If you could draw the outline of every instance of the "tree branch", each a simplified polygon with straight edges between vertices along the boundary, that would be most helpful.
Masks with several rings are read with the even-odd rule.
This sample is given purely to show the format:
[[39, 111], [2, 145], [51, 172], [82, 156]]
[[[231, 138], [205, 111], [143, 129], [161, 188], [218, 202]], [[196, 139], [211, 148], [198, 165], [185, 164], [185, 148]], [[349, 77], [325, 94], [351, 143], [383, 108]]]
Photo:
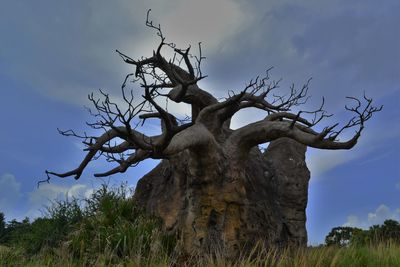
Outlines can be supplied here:
[[95, 177], [104, 177], [112, 175], [118, 173], [123, 173], [130, 167], [135, 167], [137, 162], [138, 163], [145, 159], [150, 158], [151, 154], [150, 152], [142, 150], [137, 150], [136, 153], [135, 153], [130, 156], [125, 160], [121, 160], [118, 164], [120, 165], [108, 171], [107, 172], [94, 174]]
[[[320, 132], [316, 132], [310, 128], [314, 126], [322, 120], [320, 119], [328, 116], [322, 108], [323, 103], [319, 109], [307, 113], [314, 113], [322, 112], [322, 115], [317, 116], [310, 122], [299, 115], [306, 112], [300, 112], [296, 114], [285, 112], [279, 112], [268, 115], [265, 119], [245, 126], [234, 131], [227, 142], [231, 146], [238, 147], [239, 150], [246, 151], [259, 144], [266, 143], [281, 137], [288, 137], [308, 146], [321, 149], [350, 149], [356, 144], [364, 127], [364, 123], [371, 118], [372, 114], [381, 110], [383, 106], [377, 107], [372, 106], [372, 99], [363, 96], [366, 103], [365, 107], [361, 110], [361, 101], [353, 97], [349, 98], [356, 102], [356, 106], [350, 108], [346, 106], [346, 109], [356, 114], [350, 121], [337, 131], [333, 130], [338, 124], [326, 127]], [[352, 138], [346, 141], [340, 141], [336, 139], [345, 129], [359, 126]]]

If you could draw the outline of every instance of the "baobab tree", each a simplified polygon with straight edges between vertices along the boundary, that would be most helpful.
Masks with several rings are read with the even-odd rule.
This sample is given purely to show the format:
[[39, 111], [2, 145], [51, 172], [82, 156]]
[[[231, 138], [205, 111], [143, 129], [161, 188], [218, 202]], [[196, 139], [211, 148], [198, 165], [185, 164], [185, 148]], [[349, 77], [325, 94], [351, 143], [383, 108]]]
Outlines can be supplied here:
[[[317, 132], [316, 127], [330, 115], [324, 110], [324, 102], [314, 110], [304, 110], [300, 108], [308, 99], [309, 80], [299, 88], [292, 86], [286, 96], [278, 94], [279, 81], [270, 79], [270, 70], [247, 83], [241, 91], [229, 94], [225, 99], [219, 100], [207, 91], [199, 87], [199, 81], [207, 77], [201, 72], [201, 64], [204, 60], [200, 43], [196, 55], [191, 53], [191, 47], [180, 49], [174, 44], [167, 42], [160, 26], [151, 21], [147, 13], [146, 26], [155, 31], [161, 42], [149, 57], [134, 59], [122, 52], [116, 51], [123, 61], [133, 67], [134, 71], [126, 76], [122, 86], [123, 107], [112, 101], [107, 93], [100, 91], [103, 97], [97, 100], [92, 93], [89, 98], [95, 108], [90, 111], [96, 120], [88, 126], [102, 133], [97, 136], [79, 135], [72, 130], [60, 131], [62, 135], [79, 137], [85, 146], [86, 155], [77, 168], [63, 173], [46, 171], [48, 178], [52, 175], [79, 179], [89, 163], [100, 156], [118, 165], [103, 173], [96, 173], [96, 178], [121, 173], [147, 159], [161, 159], [159, 165], [139, 181], [134, 197], [145, 210], [162, 218], [166, 230], [177, 232], [186, 251], [209, 249], [220, 245], [233, 253], [241, 246], [258, 241], [274, 245], [304, 245], [308, 242], [305, 227], [305, 213], [309, 173], [304, 160], [306, 147], [321, 149], [350, 149], [355, 146], [364, 128], [365, 123], [373, 114], [381, 109], [372, 105], [372, 100], [364, 95], [362, 99], [348, 97], [355, 105], [344, 107], [353, 114], [348, 122], [326, 126]], [[230, 128], [231, 119], [238, 111], [254, 107], [265, 114], [265, 118], [234, 130]], [[161, 99], [191, 105], [191, 116], [182, 120], [170, 112], [165, 105], [161, 104]], [[160, 120], [161, 133], [152, 136], [138, 130], [138, 125], [146, 124], [149, 119]], [[136, 83], [142, 95], [140, 100], [136, 99], [133, 92], [125, 87], [130, 82]], [[349, 128], [355, 129], [354, 135], [348, 140], [341, 140], [340, 135]], [[271, 143], [266, 151], [260, 151], [259, 144]], [[173, 55], [170, 59], [164, 56], [167, 49]]]

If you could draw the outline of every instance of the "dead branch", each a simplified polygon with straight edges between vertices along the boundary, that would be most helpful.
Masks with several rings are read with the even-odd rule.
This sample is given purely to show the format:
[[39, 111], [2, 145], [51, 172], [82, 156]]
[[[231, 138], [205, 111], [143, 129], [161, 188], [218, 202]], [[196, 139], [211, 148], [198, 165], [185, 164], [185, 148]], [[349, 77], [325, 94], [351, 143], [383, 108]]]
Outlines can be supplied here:
[[[134, 59], [116, 49], [116, 51], [125, 63], [133, 66], [134, 70], [126, 75], [121, 86], [122, 104], [112, 100], [110, 95], [99, 89], [100, 98], [91, 93], [88, 98], [94, 108], [88, 110], [95, 120], [86, 124], [93, 130], [101, 131], [100, 135], [79, 134], [72, 130], [58, 131], [62, 135], [75, 137], [81, 140], [85, 147], [86, 155], [76, 169], [62, 173], [46, 171], [47, 183], [51, 175], [62, 177], [74, 176], [77, 180], [91, 161], [103, 156], [108, 162], [117, 163], [118, 166], [106, 172], [94, 175], [100, 177], [122, 172], [148, 158], [165, 159], [175, 154], [187, 149], [197, 153], [199, 147], [203, 147], [205, 151], [214, 145], [236, 150], [231, 153], [237, 153], [245, 157], [252, 147], [283, 137], [289, 137], [308, 146], [324, 149], [349, 149], [355, 145], [364, 127], [365, 122], [371, 118], [374, 113], [383, 109], [372, 105], [372, 99], [364, 95], [363, 100], [353, 97], [346, 97], [355, 103], [353, 107], [345, 106], [354, 116], [340, 128], [338, 123], [325, 127], [319, 132], [313, 128], [331, 115], [324, 110], [325, 98], [316, 110], [300, 110], [294, 114], [292, 110], [306, 103], [309, 98], [308, 93], [311, 78], [300, 87], [290, 86], [288, 95], [278, 94], [281, 80], [270, 80], [270, 67], [264, 74], [251, 80], [237, 93], [229, 93], [226, 99], [219, 101], [211, 94], [198, 87], [198, 82], [207, 76], [202, 74], [201, 63], [205, 58], [202, 54], [201, 42], [199, 43], [197, 56], [190, 53], [191, 47], [181, 49], [171, 42], [167, 42], [160, 25], [150, 20], [150, 9], [147, 13], [145, 26], [156, 32], [161, 41], [151, 56]], [[266, 112], [266, 116], [263, 120], [249, 124], [234, 131], [228, 128], [233, 115], [245, 108], [255, 108]], [[168, 111], [167, 106], [161, 106], [157, 100], [161, 98], [191, 105], [192, 111], [191, 117], [180, 120]], [[137, 130], [140, 125], [145, 127], [146, 120], [157, 117], [161, 123], [161, 135], [148, 136]], [[343, 142], [338, 139], [344, 131], [355, 127], [357, 129], [353, 137]], [[136, 99], [132, 89], [127, 89], [127, 83], [133, 83], [141, 93], [141, 98]], [[164, 49], [170, 49], [173, 53], [172, 59], [166, 59], [163, 55]]]

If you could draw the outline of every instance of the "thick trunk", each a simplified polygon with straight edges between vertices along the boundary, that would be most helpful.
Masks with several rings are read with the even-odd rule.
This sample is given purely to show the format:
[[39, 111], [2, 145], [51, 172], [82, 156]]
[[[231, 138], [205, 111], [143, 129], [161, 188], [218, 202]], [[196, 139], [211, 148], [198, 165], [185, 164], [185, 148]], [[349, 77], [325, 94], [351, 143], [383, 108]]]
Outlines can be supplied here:
[[231, 155], [226, 155], [218, 150], [200, 158], [201, 151], [195, 155], [191, 152], [185, 151], [168, 160], [164, 160], [153, 170], [139, 181], [134, 196], [142, 207], [150, 213], [162, 218], [167, 231], [177, 231], [182, 239], [183, 247], [186, 252], [222, 248], [230, 254], [235, 254], [240, 247], [261, 241], [268, 245], [278, 246], [293, 245], [306, 245], [307, 239], [305, 224], [305, 211], [307, 200], [309, 173], [304, 161], [305, 146], [286, 138], [273, 141], [263, 155], [256, 147], [251, 152], [245, 162], [239, 162]]

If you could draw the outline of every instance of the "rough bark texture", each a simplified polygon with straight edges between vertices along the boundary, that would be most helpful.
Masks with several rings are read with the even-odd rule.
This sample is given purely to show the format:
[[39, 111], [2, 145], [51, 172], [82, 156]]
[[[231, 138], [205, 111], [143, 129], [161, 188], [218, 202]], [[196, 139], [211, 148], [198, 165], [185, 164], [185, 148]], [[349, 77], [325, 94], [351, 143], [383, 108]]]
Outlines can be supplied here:
[[[306, 147], [288, 138], [282, 138], [272, 142], [263, 155], [256, 147], [251, 151], [245, 164], [245, 168], [241, 170], [234, 166], [230, 166], [230, 161], [225, 159], [219, 166], [207, 166], [207, 169], [200, 169], [201, 165], [191, 161], [196, 157], [185, 151], [168, 160], [163, 160], [156, 168], [139, 180], [134, 197], [146, 211], [162, 218], [166, 231], [181, 231], [184, 248], [187, 252], [198, 248], [207, 249], [213, 249], [217, 246], [227, 248], [231, 254], [240, 247], [247, 244], [252, 244], [256, 241], [262, 241], [269, 245], [279, 246], [294, 245], [307, 245], [307, 235], [305, 225], [306, 218], [305, 211], [307, 200], [309, 173], [305, 163], [305, 155]], [[229, 174], [236, 170], [239, 174]]]

